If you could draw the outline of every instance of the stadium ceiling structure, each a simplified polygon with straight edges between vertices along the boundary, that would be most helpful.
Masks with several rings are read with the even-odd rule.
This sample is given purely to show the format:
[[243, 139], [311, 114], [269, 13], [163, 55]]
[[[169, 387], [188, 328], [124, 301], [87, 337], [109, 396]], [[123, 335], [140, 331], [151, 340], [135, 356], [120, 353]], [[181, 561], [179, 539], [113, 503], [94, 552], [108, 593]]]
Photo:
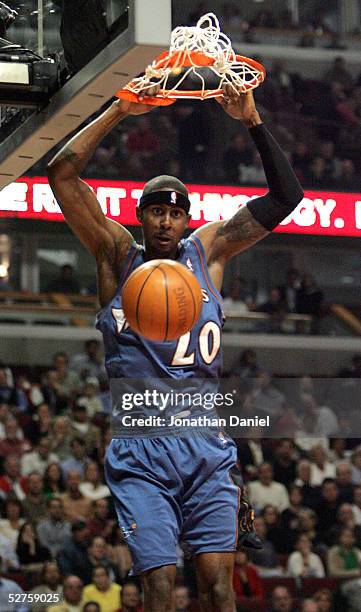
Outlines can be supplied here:
[[46, 107], [33, 114], [1, 143], [0, 154], [0, 190], [21, 176], [64, 138], [78, 127], [113, 97], [115, 92], [121, 88], [135, 76], [143, 71], [157, 55], [169, 47], [171, 28], [171, 0], [129, 0], [129, 27], [111, 42], [91, 61], [56, 93]]

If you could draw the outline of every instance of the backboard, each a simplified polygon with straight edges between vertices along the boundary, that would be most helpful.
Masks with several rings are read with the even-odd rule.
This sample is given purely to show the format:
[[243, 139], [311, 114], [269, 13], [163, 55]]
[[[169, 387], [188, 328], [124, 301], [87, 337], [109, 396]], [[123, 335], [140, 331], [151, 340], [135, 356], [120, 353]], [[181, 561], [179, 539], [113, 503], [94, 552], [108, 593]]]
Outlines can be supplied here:
[[[66, 82], [45, 107], [34, 112], [1, 143], [0, 156], [0, 189], [17, 179], [59, 142], [111, 99], [116, 91], [144, 69], [153, 59], [169, 45], [171, 29], [171, 0], [132, 0], [128, 2], [108, 0], [106, 17], [111, 39], [109, 43], [88, 63]], [[46, 51], [61, 45], [59, 37], [59, 28], [35, 28], [36, 34], [30, 35], [31, 27], [26, 23], [25, 30], [20, 28], [23, 39], [22, 44], [27, 44], [26, 37], [40, 51]], [[33, 22], [42, 25], [44, 21], [44, 0], [38, 0], [38, 11], [33, 11]], [[64, 6], [68, 0], [55, 0], [55, 4]], [[14, 26], [6, 33], [9, 40]]]

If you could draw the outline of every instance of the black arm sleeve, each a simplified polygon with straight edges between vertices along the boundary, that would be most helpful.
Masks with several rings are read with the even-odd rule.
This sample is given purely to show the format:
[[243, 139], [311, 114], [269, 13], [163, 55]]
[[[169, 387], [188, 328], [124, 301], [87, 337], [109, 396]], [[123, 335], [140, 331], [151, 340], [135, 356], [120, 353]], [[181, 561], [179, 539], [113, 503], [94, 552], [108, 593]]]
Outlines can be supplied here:
[[253, 217], [266, 229], [271, 231], [290, 214], [303, 198], [303, 190], [286, 156], [276, 141], [267, 129], [263, 123], [249, 129], [250, 134], [260, 154], [269, 188], [269, 192], [264, 196], [251, 200], [247, 205]]

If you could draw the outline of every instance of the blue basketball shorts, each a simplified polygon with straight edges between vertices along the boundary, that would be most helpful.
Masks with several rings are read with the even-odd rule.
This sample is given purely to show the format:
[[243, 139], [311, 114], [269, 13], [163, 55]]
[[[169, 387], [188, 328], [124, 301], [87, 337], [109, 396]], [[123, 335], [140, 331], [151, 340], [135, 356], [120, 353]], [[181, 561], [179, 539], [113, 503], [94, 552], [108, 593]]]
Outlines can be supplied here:
[[184, 545], [191, 555], [209, 552], [228, 552], [236, 550], [239, 497], [239, 489], [230, 478], [229, 472], [236, 464], [237, 454], [235, 445], [229, 437], [220, 432], [202, 433], [195, 432], [185, 437], [174, 436], [113, 439], [108, 448], [105, 465], [106, 480], [113, 496], [120, 524], [133, 558], [133, 572], [138, 574], [155, 567], [176, 564], [177, 559], [176, 548], [178, 542]]

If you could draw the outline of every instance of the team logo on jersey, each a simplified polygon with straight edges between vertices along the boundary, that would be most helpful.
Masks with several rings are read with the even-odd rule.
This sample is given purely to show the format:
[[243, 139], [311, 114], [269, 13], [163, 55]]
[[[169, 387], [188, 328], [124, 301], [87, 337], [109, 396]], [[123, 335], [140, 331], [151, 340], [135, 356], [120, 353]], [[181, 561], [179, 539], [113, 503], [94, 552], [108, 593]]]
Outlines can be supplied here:
[[189, 257], [186, 262], [187, 267], [193, 272], [194, 272], [192, 261]]
[[176, 204], [177, 202], [177, 192], [173, 191], [172, 193], [171, 191], [171, 202], [172, 204]]
[[130, 537], [134, 532], [137, 527], [137, 523], [133, 523], [128, 530], [123, 526], [121, 526], [121, 527], [123, 534], [124, 539], [126, 539]]
[[209, 296], [206, 290], [204, 289], [200, 290], [202, 291], [202, 301], [208, 303], [209, 301]]

